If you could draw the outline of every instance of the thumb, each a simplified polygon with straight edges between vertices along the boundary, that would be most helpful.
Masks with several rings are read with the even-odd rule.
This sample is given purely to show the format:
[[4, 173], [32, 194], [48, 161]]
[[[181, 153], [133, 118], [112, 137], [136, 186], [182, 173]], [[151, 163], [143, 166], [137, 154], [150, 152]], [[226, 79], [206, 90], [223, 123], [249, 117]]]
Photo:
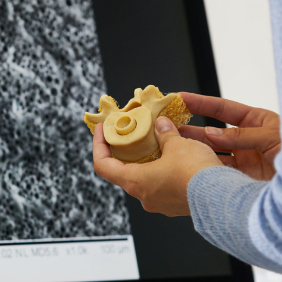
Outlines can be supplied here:
[[273, 128], [269, 127], [240, 128], [226, 128], [226, 129], [210, 127], [205, 127], [205, 137], [215, 145], [227, 149], [237, 149], [256, 150], [263, 153], [277, 145], [280, 141], [279, 131]]
[[155, 122], [155, 135], [160, 147], [161, 151], [163, 152], [164, 147], [167, 142], [172, 138], [176, 136], [180, 136], [180, 135], [177, 129], [171, 120], [165, 117], [159, 117]]

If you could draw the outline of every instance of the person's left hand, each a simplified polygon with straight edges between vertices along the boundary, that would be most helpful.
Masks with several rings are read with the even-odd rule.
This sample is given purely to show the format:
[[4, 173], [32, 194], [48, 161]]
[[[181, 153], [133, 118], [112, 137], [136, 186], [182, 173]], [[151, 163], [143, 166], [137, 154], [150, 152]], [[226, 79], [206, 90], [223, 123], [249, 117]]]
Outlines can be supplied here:
[[143, 164], [124, 164], [120, 161], [112, 157], [110, 148], [104, 138], [102, 124], [98, 124], [95, 129], [93, 144], [93, 150], [94, 166], [95, 172], [110, 182], [121, 187], [130, 195], [140, 200], [145, 210], [149, 212], [160, 213], [170, 216], [182, 216], [190, 214], [187, 198], [187, 187], [190, 180], [196, 173], [205, 168], [213, 166], [221, 166], [223, 165], [214, 152], [209, 146], [198, 141], [182, 138], [173, 123], [167, 118], [161, 117], [156, 120], [156, 127], [155, 134], [160, 146], [162, 153], [161, 158], [155, 161]]
[[271, 180], [276, 172], [274, 165], [274, 161], [275, 157], [280, 150], [281, 144], [279, 115], [271, 111], [264, 109], [252, 107], [233, 101], [221, 98], [200, 95], [191, 93], [181, 92], [181, 96], [189, 109], [192, 113], [215, 118], [229, 124], [236, 126], [235, 128], [222, 128], [202, 127], [187, 125], [180, 127], [179, 130], [181, 136], [187, 138], [200, 141], [210, 146], [214, 151], [232, 153], [232, 155], [226, 156], [227, 155], [218, 156], [222, 163], [226, 166], [232, 167], [257, 180]]

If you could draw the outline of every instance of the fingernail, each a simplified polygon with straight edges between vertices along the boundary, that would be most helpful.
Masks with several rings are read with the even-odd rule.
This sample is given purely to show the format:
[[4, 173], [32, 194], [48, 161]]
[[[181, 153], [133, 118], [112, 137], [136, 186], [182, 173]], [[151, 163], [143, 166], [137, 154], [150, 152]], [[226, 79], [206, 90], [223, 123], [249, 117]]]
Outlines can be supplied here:
[[161, 133], [172, 129], [172, 125], [170, 120], [166, 118], [162, 117], [160, 117], [156, 120], [155, 125], [155, 126], [158, 132]]
[[223, 130], [219, 128], [211, 127], [205, 127], [205, 130], [208, 135], [210, 135], [221, 136], [223, 132]]

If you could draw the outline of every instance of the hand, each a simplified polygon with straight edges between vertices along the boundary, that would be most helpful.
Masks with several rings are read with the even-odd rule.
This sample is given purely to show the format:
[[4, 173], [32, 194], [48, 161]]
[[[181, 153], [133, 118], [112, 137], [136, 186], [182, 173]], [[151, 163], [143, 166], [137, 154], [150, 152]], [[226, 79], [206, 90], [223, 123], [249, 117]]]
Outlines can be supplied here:
[[168, 216], [177, 216], [190, 214], [187, 198], [187, 185], [191, 178], [199, 171], [207, 167], [223, 165], [211, 148], [205, 144], [191, 139], [186, 139], [180, 136], [178, 131], [169, 119], [162, 117], [157, 120], [155, 133], [162, 152], [161, 158], [153, 162], [142, 164], [124, 164], [119, 160], [112, 158], [110, 149], [104, 138], [102, 124], [98, 124], [95, 129], [93, 143], [93, 150], [94, 166], [95, 172], [110, 182], [123, 188], [128, 194], [139, 199], [146, 211], [164, 214]]
[[225, 99], [205, 96], [182, 92], [181, 95], [184, 101], [192, 113], [203, 115], [215, 118], [224, 122], [239, 127], [235, 128], [221, 129], [208, 127], [203, 128], [192, 126], [182, 126], [179, 130], [181, 136], [200, 141], [210, 146], [214, 151], [221, 152], [228, 152], [233, 153], [233, 156], [218, 156], [224, 165], [230, 166], [239, 170], [253, 178], [260, 180], [270, 180], [276, 172], [273, 164], [275, 155], [280, 151], [281, 143], [279, 129], [279, 115], [273, 112], [259, 108], [255, 108], [231, 101]]

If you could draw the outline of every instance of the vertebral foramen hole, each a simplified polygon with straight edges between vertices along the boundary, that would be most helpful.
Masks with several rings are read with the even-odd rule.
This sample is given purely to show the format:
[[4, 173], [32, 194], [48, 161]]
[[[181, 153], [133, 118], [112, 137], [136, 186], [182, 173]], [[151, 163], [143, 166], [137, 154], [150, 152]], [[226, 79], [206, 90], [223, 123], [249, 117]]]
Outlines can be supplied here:
[[117, 121], [117, 127], [119, 128], [123, 128], [127, 127], [130, 123], [131, 122], [131, 118], [127, 116], [125, 116], [121, 118]]
[[126, 135], [130, 133], [135, 129], [136, 125], [136, 121], [133, 117], [129, 116], [121, 116], [116, 122], [114, 126], [116, 130], [117, 133], [121, 135]]

